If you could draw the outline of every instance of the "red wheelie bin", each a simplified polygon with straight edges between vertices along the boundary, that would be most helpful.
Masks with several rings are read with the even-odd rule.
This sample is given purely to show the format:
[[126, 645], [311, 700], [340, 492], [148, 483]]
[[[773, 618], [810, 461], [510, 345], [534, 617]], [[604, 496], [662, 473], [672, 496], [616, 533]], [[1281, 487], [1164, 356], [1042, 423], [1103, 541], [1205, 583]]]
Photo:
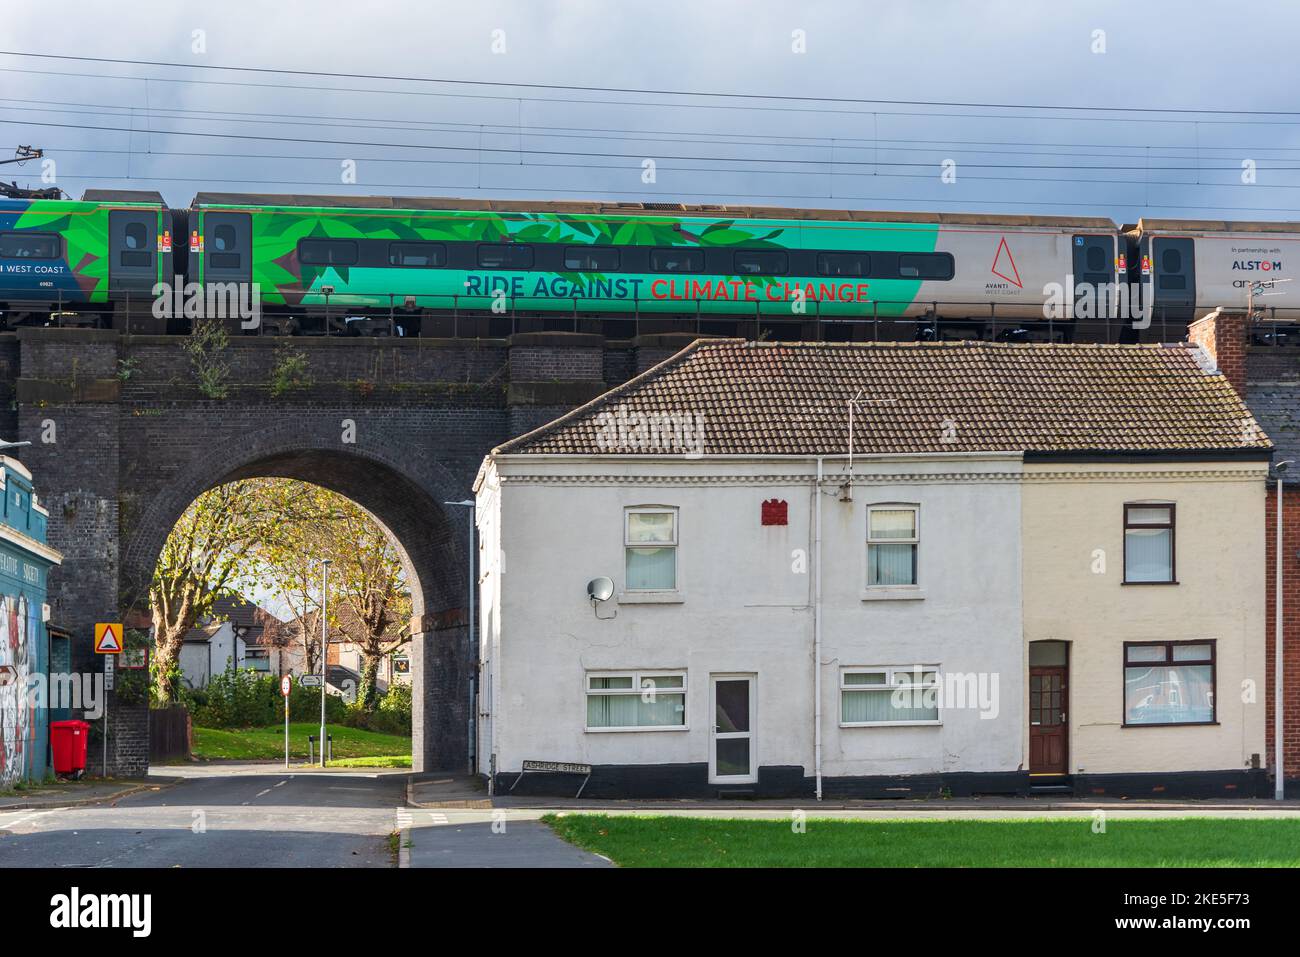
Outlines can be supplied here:
[[90, 725], [86, 722], [77, 720], [51, 722], [50, 726], [51, 744], [55, 774], [79, 778], [84, 774]]

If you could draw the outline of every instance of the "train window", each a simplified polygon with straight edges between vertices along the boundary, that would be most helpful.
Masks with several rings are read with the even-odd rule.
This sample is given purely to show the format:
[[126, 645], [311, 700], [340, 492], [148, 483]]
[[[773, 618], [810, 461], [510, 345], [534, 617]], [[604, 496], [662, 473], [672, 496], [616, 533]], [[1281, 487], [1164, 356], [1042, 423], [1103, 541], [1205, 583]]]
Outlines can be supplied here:
[[699, 273], [704, 271], [704, 255], [703, 250], [696, 248], [658, 248], [651, 250], [650, 260], [651, 270], [657, 272]]
[[215, 269], [240, 269], [240, 255], [237, 253], [226, 253], [214, 252], [208, 254], [208, 266]]
[[743, 250], [733, 253], [733, 269], [735, 273], [745, 275], [780, 275], [788, 272], [788, 254], [781, 250]]
[[401, 267], [441, 267], [447, 264], [447, 253], [445, 245], [437, 243], [410, 242], [412, 243], [390, 243], [388, 257], [390, 265]]
[[617, 271], [620, 267], [620, 252], [617, 248], [592, 246], [593, 247], [565, 247], [565, 269], [579, 271]]
[[829, 276], [858, 277], [865, 277], [870, 275], [871, 260], [868, 253], [819, 253], [817, 260], [819, 274]]
[[478, 247], [478, 265], [483, 268], [504, 269], [530, 269], [533, 264], [533, 248], [528, 245], [504, 244], [483, 244]]
[[60, 238], [57, 234], [28, 232], [0, 232], [0, 258], [45, 259], [59, 259], [61, 244]]
[[903, 278], [946, 281], [952, 279], [954, 274], [954, 258], [948, 253], [904, 253], [899, 256], [899, 275]]
[[1187, 289], [1185, 276], [1173, 274], [1161, 274], [1158, 278], [1158, 285], [1161, 290], [1183, 290]]
[[313, 265], [355, 265], [358, 260], [358, 251], [356, 242], [345, 240], [319, 239], [304, 239], [299, 242], [298, 251], [299, 260], [302, 264]]
[[1161, 271], [1167, 273], [1180, 273], [1182, 270], [1182, 257], [1180, 251], [1175, 248], [1165, 248], [1161, 255]]
[[1089, 272], [1106, 272], [1106, 257], [1105, 252], [1101, 246], [1093, 245], [1088, 247], [1085, 254], [1086, 258], [1086, 267]]
[[144, 250], [147, 243], [147, 230], [145, 224], [138, 222], [127, 223], [124, 232], [125, 248], [129, 250]]
[[228, 223], [214, 227], [212, 245], [215, 250], [223, 252], [234, 250], [237, 241], [234, 227]]

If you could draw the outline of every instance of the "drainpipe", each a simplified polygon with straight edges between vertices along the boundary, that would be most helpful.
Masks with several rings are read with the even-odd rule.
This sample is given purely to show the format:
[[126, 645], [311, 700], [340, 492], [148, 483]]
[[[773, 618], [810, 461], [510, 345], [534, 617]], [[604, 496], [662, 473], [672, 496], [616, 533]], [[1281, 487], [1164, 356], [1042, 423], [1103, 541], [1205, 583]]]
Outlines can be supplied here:
[[1277, 478], [1276, 495], [1277, 501], [1275, 559], [1275, 653], [1274, 698], [1274, 742], [1275, 800], [1283, 800], [1285, 787], [1283, 735], [1284, 728], [1283, 713], [1283, 662], [1283, 577], [1284, 573], [1283, 552], [1283, 474], [1293, 460], [1287, 460], [1275, 464]]
[[817, 802], [822, 800], [822, 686], [821, 646], [822, 624], [822, 509], [823, 459], [819, 456], [817, 460], [817, 473], [814, 491], [814, 566], [815, 572], [813, 616], [814, 634], [813, 646], [814, 668], [814, 749], [815, 793]]

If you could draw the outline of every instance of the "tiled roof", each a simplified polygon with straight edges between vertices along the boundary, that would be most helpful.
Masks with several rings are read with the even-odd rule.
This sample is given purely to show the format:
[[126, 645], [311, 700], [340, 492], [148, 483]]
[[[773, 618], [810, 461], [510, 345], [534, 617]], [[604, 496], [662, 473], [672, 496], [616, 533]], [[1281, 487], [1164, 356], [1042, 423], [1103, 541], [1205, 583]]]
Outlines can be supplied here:
[[278, 635], [286, 625], [268, 611], [238, 596], [224, 596], [214, 600], [211, 617], [206, 623], [200, 622], [184, 636], [183, 641], [207, 641], [215, 634], [221, 622], [228, 621], [248, 629], [244, 636], [246, 645], [275, 644]]
[[[1274, 461], [1290, 460], [1300, 463], [1300, 353], [1293, 349], [1279, 348], [1251, 348], [1247, 354], [1247, 381], [1245, 398], [1256, 418], [1277, 446]], [[1288, 483], [1294, 481], [1300, 465], [1286, 473]]]
[[[563, 417], [500, 446], [495, 452], [546, 454], [658, 454], [691, 451], [689, 432], [673, 432], [682, 422], [703, 424], [702, 454], [844, 454], [848, 443], [848, 402], [861, 391], [855, 413], [855, 453], [1015, 451], [1056, 453], [1267, 452], [1272, 446], [1224, 376], [1205, 371], [1203, 352], [1191, 345], [1010, 344], [973, 342], [917, 343], [773, 343], [701, 339], [668, 360]], [[635, 413], [657, 417], [660, 439], [654, 442], [642, 417], [640, 430]]]

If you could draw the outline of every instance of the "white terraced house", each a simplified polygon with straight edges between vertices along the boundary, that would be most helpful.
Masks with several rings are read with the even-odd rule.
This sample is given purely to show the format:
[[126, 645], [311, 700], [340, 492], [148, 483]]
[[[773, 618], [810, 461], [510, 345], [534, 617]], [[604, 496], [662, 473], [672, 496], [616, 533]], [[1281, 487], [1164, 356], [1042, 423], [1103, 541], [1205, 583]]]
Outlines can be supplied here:
[[628, 383], [487, 455], [476, 482], [481, 576], [478, 770], [500, 791], [607, 796], [902, 796], [1070, 790], [1091, 794], [1255, 793], [1263, 783], [1264, 705], [1238, 693], [1244, 681], [1263, 683], [1263, 483], [1272, 444], [1197, 346], [699, 342]]

